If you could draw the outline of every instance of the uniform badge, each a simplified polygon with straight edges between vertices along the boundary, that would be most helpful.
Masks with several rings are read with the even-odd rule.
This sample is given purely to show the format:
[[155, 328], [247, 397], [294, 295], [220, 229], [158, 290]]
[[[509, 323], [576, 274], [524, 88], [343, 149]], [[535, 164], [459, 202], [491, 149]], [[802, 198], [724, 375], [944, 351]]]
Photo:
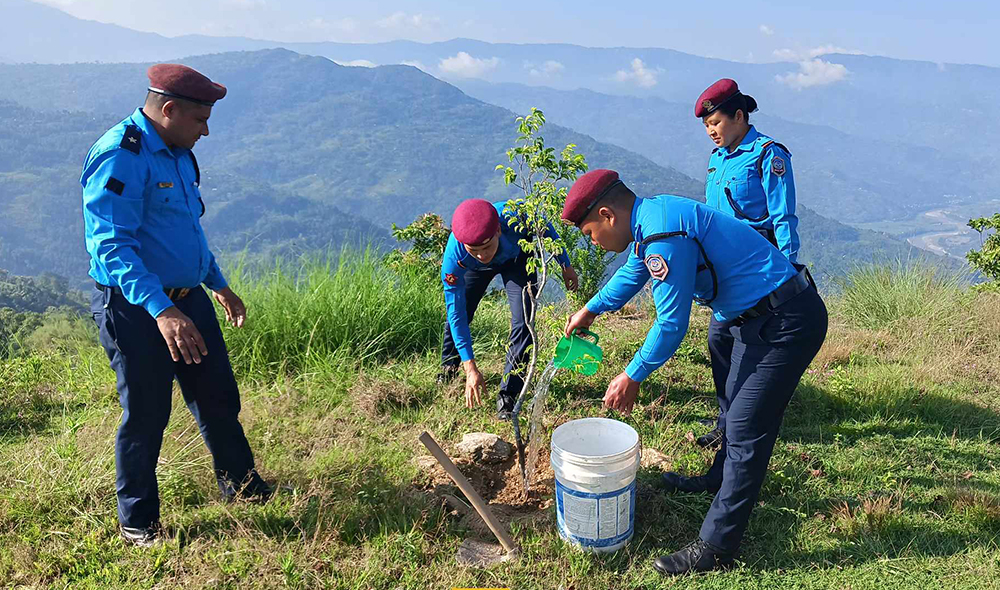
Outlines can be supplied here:
[[708, 111], [712, 110], [714, 106], [711, 100], [705, 99], [707, 100], [703, 100], [702, 104], [702, 108]]
[[663, 257], [658, 254], [653, 254], [646, 257], [644, 262], [652, 278], [658, 280], [663, 281], [666, 277], [668, 273], [668, 267]]
[[172, 182], [159, 182], [158, 184], [158, 188], [162, 189], [171, 188], [174, 186]]
[[783, 176], [786, 170], [784, 160], [779, 156], [774, 156], [772, 159], [771, 168], [771, 172], [775, 175], [779, 176]]
[[445, 275], [445, 281], [448, 285], [453, 286], [457, 284], [457, 277], [453, 274], [449, 273]]

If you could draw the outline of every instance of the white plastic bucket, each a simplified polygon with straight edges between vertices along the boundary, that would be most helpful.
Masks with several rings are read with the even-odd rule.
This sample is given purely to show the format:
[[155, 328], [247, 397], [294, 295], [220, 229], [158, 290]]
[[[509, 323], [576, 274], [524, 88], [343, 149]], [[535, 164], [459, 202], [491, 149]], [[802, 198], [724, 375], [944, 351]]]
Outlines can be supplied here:
[[585, 550], [596, 552], [614, 552], [624, 546], [633, 535], [636, 492], [635, 476], [640, 464], [640, 443], [638, 433], [624, 422], [603, 418], [586, 418], [571, 421], [558, 426], [552, 434], [550, 460], [555, 475], [557, 523], [560, 535], [570, 543]]

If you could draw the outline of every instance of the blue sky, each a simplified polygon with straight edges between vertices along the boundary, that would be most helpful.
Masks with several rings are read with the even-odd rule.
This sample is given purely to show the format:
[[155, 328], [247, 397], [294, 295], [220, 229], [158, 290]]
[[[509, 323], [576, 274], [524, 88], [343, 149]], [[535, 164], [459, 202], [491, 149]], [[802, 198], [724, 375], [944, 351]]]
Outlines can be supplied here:
[[398, 39], [434, 41], [465, 37], [494, 42], [563, 42], [589, 46], [665, 47], [704, 56], [755, 62], [797, 59], [826, 49], [937, 62], [970, 63], [1000, 66], [1000, 37], [996, 29], [1000, 16], [1000, 3], [996, 0], [911, 1], [841, 0], [824, 2], [780, 0], [748, 0], [715, 4], [661, 0], [551, 2], [538, 0], [528, 3], [445, 0], [352, 2], [313, 0], [171, 0], [162, 3], [145, 0], [42, 0], [78, 17], [174, 36], [191, 33], [243, 36], [289, 41], [371, 42]]

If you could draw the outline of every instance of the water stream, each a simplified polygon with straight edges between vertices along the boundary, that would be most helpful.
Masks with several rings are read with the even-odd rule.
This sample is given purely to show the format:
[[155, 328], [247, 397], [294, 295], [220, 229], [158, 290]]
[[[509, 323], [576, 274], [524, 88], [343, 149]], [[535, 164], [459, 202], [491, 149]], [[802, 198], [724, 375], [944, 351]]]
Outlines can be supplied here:
[[542, 429], [542, 417], [549, 391], [550, 384], [558, 369], [551, 360], [538, 379], [530, 406], [528, 440], [526, 463], [524, 469], [526, 487], [530, 487], [537, 462], [539, 452], [543, 442]]

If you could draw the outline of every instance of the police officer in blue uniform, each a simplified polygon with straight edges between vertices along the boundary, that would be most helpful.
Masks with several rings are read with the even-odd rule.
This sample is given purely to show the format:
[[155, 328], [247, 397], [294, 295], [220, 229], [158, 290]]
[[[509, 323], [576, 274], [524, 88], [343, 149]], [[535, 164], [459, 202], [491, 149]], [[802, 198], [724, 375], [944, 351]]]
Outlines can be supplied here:
[[596, 295], [567, 321], [566, 335], [590, 326], [599, 314], [620, 308], [651, 280], [657, 318], [644, 343], [625, 370], [610, 383], [603, 399], [606, 407], [630, 412], [642, 381], [673, 355], [687, 331], [692, 301], [712, 307], [716, 320], [730, 323], [734, 346], [720, 399], [726, 412], [725, 438], [708, 475], [696, 479], [703, 490], [716, 493], [697, 540], [673, 554], [658, 558], [654, 565], [661, 573], [674, 574], [728, 567], [733, 563], [766, 473], [783, 415], [802, 374], [822, 345], [827, 330], [827, 312], [807, 271], [797, 269], [759, 233], [732, 217], [692, 200], [666, 195], [640, 200], [625, 186], [613, 170], [594, 170], [580, 177], [569, 192], [562, 218], [577, 225], [592, 242], [614, 252], [630, 251], [627, 262]]
[[147, 70], [150, 83], [145, 104], [107, 132], [93, 145], [86, 158], [81, 179], [86, 246], [91, 256], [90, 276], [97, 282], [92, 295], [92, 313], [99, 329], [100, 341], [117, 376], [117, 388], [123, 412], [116, 439], [116, 456], [118, 515], [124, 540], [147, 547], [163, 537], [155, 467], [171, 406], [172, 383], [176, 378], [213, 459], [216, 477], [224, 499], [266, 500], [272, 491], [255, 471], [253, 455], [238, 419], [240, 407], [239, 393], [213, 306], [201, 284], [210, 289], [231, 323], [242, 327], [247, 314], [243, 303], [230, 289], [206, 241], [199, 219], [205, 209], [199, 190], [200, 172], [191, 149], [202, 136], [206, 136], [213, 104], [226, 95], [225, 87], [180, 64], [158, 64]]
[[[796, 195], [790, 153], [783, 145], [760, 133], [750, 123], [750, 114], [758, 109], [754, 98], [741, 92], [733, 79], [720, 79], [701, 94], [695, 104], [695, 116], [701, 119], [708, 135], [716, 145], [709, 160], [706, 184], [706, 204], [751, 226], [781, 251], [790, 262], [796, 264], [800, 244], [796, 211]], [[729, 371], [727, 359], [731, 356], [734, 340], [729, 334], [729, 324], [712, 319], [709, 328], [709, 349], [717, 372], [714, 376], [719, 392]], [[721, 442], [725, 415], [720, 413], [716, 428], [696, 440], [700, 446], [711, 447]]]
[[[525, 288], [536, 283], [535, 274], [529, 274], [526, 265], [529, 255], [521, 249], [519, 240], [528, 238], [511, 227], [511, 214], [504, 212], [506, 201], [492, 203], [482, 199], [469, 199], [457, 206], [452, 219], [452, 231], [445, 249], [441, 271], [447, 315], [444, 331], [442, 355], [442, 375], [456, 374], [460, 360], [466, 372], [466, 402], [469, 409], [478, 404], [485, 382], [475, 360], [469, 325], [482, 298], [495, 276], [501, 276], [512, 314], [510, 337], [503, 378], [497, 400], [498, 420], [508, 420], [523, 386], [519, 370], [526, 359], [528, 348], [533, 342], [526, 321], [528, 310], [524, 295]], [[566, 253], [557, 256], [566, 289], [577, 289], [578, 277]], [[549, 225], [550, 236], [556, 237], [555, 229]]]

